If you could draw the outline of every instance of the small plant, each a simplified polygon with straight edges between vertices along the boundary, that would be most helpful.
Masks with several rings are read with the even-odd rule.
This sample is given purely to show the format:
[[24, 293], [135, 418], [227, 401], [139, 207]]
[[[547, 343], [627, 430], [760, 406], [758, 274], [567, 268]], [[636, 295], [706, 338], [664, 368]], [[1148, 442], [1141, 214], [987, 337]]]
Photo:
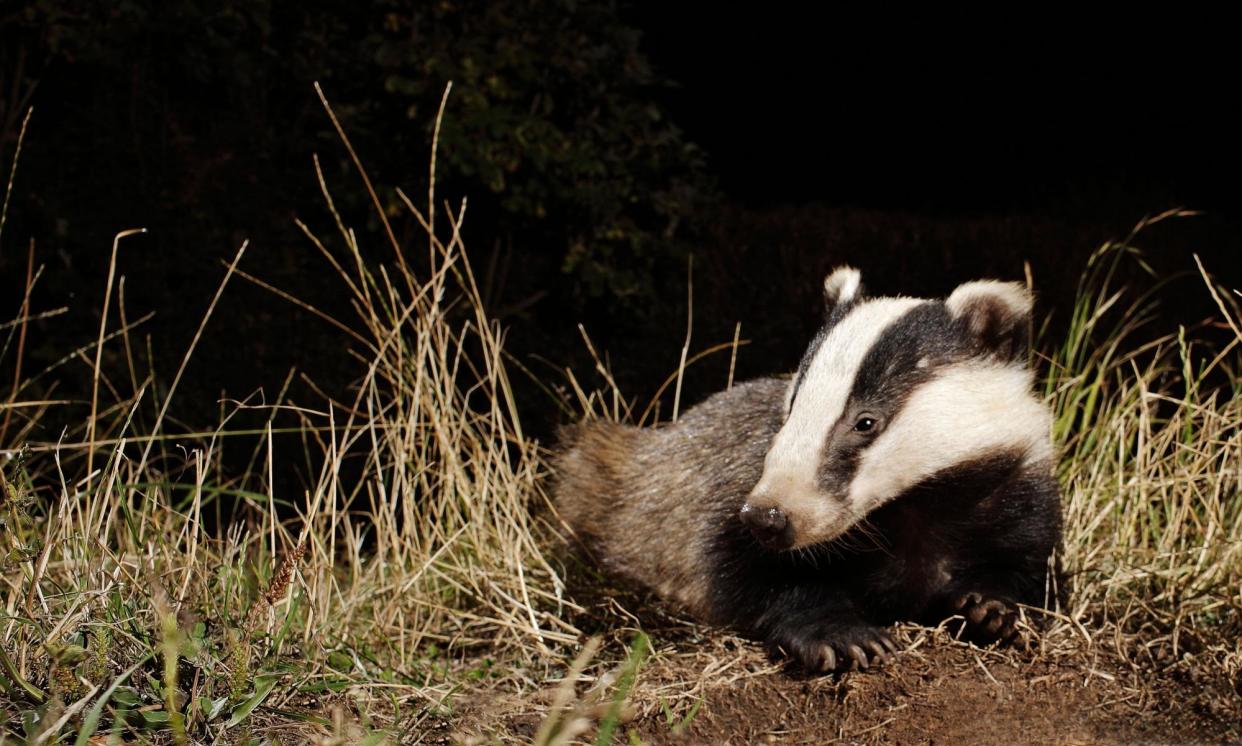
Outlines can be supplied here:
[[696, 699], [685, 715], [680, 718], [673, 712], [664, 698], [660, 698], [660, 706], [667, 725], [674, 736], [679, 736], [687, 730], [705, 701], [704, 697]]
[[596, 746], [611, 746], [616, 730], [621, 720], [622, 712], [641, 668], [650, 653], [650, 640], [646, 634], [639, 632], [631, 645], [625, 660], [619, 671], [612, 700], [604, 717], [601, 721], [596, 739]]

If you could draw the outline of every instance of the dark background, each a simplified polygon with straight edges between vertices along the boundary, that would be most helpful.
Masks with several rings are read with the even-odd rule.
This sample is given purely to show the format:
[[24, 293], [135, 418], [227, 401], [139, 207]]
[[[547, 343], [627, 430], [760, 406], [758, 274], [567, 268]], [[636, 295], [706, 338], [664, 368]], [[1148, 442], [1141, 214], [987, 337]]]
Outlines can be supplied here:
[[1082, 17], [991, 18], [963, 13], [961, 18], [868, 19], [736, 6], [705, 13], [640, 5], [632, 11], [655, 65], [683, 86], [663, 97], [671, 113], [707, 152], [727, 194], [752, 206], [812, 203], [920, 210], [935, 214], [1045, 212], [1102, 218], [1112, 208], [1121, 220], [1163, 203], [1190, 204], [1216, 211], [1237, 209], [1239, 156], [1237, 96], [1232, 92], [1241, 55], [1223, 25], [1201, 16], [1092, 24]]
[[[854, 263], [874, 292], [933, 296], [978, 276], [1022, 279], [1028, 262], [1054, 339], [1088, 255], [1105, 240], [1124, 237], [1139, 219], [1178, 206], [1205, 214], [1160, 224], [1137, 238], [1161, 278], [1192, 270], [1194, 251], [1232, 288], [1241, 280], [1235, 248], [1239, 225], [1238, 51], [1218, 18], [1158, 19], [1130, 27], [1066, 17], [859, 18], [772, 4], [727, 8], [635, 3], [192, 2], [0, 3], [1, 156], [7, 174], [25, 106], [35, 105], [0, 246], [0, 317], [16, 317], [31, 243], [41, 276], [32, 308], [70, 307], [69, 314], [32, 325], [25, 376], [96, 336], [112, 236], [128, 227], [150, 229], [120, 248], [129, 318], [156, 311], [147, 325], [157, 381], [171, 378], [232, 253], [245, 237], [252, 242], [242, 268], [344, 320], [351, 316], [341, 284], [293, 224], [296, 215], [320, 235], [333, 236], [310, 158], [318, 153], [338, 206], [379, 260], [388, 261], [364, 192], [311, 87], [320, 81], [382, 192], [424, 193], [431, 118], [445, 82], [454, 80], [442, 141], [441, 197], [471, 197], [466, 242], [487, 284], [490, 310], [511, 329], [509, 350], [547, 383], [559, 384], [564, 364], [593, 381], [576, 323], [581, 320], [608, 357], [624, 390], [644, 402], [676, 366], [685, 329], [687, 269], [693, 255], [695, 349], [732, 339], [736, 323], [749, 343], [738, 359], [738, 378], [790, 370], [819, 320], [819, 280], [835, 264]], [[261, 289], [238, 280], [229, 288], [188, 371], [172, 414], [189, 429], [214, 423], [221, 398], [273, 393], [292, 367], [339, 393], [359, 374], [345, 336]], [[1171, 283], [1155, 333], [1203, 320], [1212, 308], [1196, 279]], [[521, 383], [527, 425], [543, 435], [570, 416], [536, 385]], [[691, 402], [724, 385], [727, 354], [693, 369], [684, 396]], [[90, 367], [74, 362], [57, 373], [56, 395], [82, 401]], [[38, 436], [49, 441], [82, 414], [69, 406], [50, 416]], [[395, 218], [401, 238], [419, 246], [413, 221]], [[12, 353], [0, 361], [5, 392], [12, 381]], [[293, 398], [309, 403], [317, 394], [295, 382]], [[122, 360], [110, 347], [104, 361], [119, 373]], [[52, 390], [47, 380], [25, 394]]]

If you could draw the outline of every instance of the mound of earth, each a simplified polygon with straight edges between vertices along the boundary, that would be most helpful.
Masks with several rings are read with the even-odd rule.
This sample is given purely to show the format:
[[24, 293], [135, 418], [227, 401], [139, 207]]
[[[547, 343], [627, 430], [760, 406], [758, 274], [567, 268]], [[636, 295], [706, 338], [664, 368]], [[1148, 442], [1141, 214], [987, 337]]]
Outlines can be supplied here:
[[[1067, 652], [1064, 648], [1022, 651], [982, 649], [949, 639], [943, 632], [911, 628], [898, 633], [906, 648], [887, 665], [875, 670], [811, 678], [769, 662], [754, 644], [729, 637], [701, 636], [693, 646], [682, 640], [656, 652], [641, 669], [617, 733], [615, 743], [682, 744], [905, 744], [1242, 744], [1242, 699], [1238, 681], [1216, 667], [1174, 666], [1159, 675], [1135, 671], [1089, 645]], [[528, 696], [479, 691], [462, 701], [453, 727], [444, 728], [438, 736], [452, 742], [528, 741], [549, 715], [555, 684]], [[593, 743], [598, 720], [608, 707], [606, 689], [616, 676], [606, 673], [593, 684], [584, 681], [569, 721], [577, 720], [575, 742]]]

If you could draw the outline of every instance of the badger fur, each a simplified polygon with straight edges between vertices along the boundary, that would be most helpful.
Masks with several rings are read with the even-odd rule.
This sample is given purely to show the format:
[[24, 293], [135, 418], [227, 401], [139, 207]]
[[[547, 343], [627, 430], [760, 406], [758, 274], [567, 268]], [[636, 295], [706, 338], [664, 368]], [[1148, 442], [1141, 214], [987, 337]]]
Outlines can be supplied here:
[[898, 621], [937, 623], [956, 614], [977, 641], [1007, 640], [1015, 635], [1018, 605], [1047, 606], [1059, 584], [1051, 569], [1062, 526], [1048, 411], [1036, 396], [1027, 354], [1032, 298], [1023, 285], [990, 281], [966, 282], [944, 300], [865, 297], [857, 270], [841, 267], [825, 279], [826, 317], [793, 378], [753, 380], [712, 396], [670, 425], [647, 429], [592, 421], [566, 429], [556, 461], [555, 505], [570, 531], [607, 571], [649, 587], [705, 621], [738, 628], [813, 670], [860, 669], [887, 658], [894, 647], [883, 627]]

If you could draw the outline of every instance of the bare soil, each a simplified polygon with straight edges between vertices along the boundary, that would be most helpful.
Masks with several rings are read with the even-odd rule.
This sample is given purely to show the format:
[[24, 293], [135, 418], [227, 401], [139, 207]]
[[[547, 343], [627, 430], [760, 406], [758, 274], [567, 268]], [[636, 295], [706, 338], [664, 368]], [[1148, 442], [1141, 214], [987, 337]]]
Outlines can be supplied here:
[[960, 645], [936, 647], [902, 656], [883, 671], [848, 674], [837, 678], [800, 679], [781, 672], [751, 678], [708, 690], [705, 703], [683, 736], [673, 736], [669, 728], [650, 719], [636, 726], [644, 741], [652, 743], [680, 742], [749, 744], [756, 743], [981, 744], [1022, 743], [1057, 744], [1218, 743], [1239, 739], [1242, 716], [1236, 697], [1232, 703], [1212, 702], [1213, 694], [1169, 680], [1139, 690], [1128, 687], [1120, 674], [1050, 661], [1014, 661]]
[[[876, 670], [812, 678], [768, 661], [755, 644], [706, 630], [663, 645], [655, 636], [656, 652], [641, 670], [615, 737], [616, 744], [638, 739], [647, 744], [1031, 744], [1242, 744], [1242, 685], [1217, 656], [1187, 656], [1158, 672], [1137, 670], [1102, 652], [1100, 643], [1041, 645], [1025, 650], [980, 649], [951, 639], [944, 631], [910, 627], [898, 631], [905, 648], [891, 663]], [[525, 742], [532, 738], [548, 714], [555, 683], [532, 692], [478, 691], [459, 701], [455, 718], [420, 736], [429, 742]], [[577, 721], [575, 742], [594, 743], [599, 719], [606, 710], [614, 675], [602, 668], [584, 676], [569, 721]]]

